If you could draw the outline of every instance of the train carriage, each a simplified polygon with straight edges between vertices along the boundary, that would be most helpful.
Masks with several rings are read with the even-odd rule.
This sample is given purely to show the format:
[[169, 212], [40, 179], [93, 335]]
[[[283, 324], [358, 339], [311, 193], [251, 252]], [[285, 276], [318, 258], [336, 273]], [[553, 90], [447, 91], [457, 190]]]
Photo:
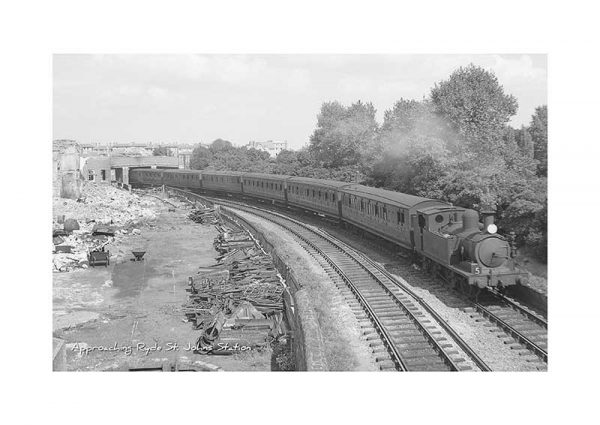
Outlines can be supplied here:
[[324, 180], [301, 177], [290, 177], [287, 181], [287, 187], [288, 205], [303, 207], [309, 210], [340, 218], [341, 214], [339, 203], [338, 189], [345, 186], [349, 185], [349, 183], [329, 180]]
[[202, 171], [202, 188], [206, 190], [210, 190], [218, 192], [222, 192], [239, 194], [242, 193], [242, 177], [243, 173], [239, 172], [211, 171], [206, 171]]
[[165, 185], [178, 187], [190, 189], [202, 189], [202, 177], [199, 171], [187, 170], [169, 170], [164, 172], [164, 177]]
[[411, 217], [416, 215], [417, 208], [432, 206], [449, 206], [446, 203], [426, 198], [355, 184], [340, 188], [342, 215], [344, 220], [356, 226], [368, 229], [383, 238], [400, 244], [406, 248], [412, 248], [411, 231]]
[[129, 171], [129, 182], [134, 185], [163, 185], [163, 170], [157, 169], [136, 168]]
[[245, 173], [242, 175], [243, 193], [260, 198], [274, 201], [278, 201], [282, 203], [286, 203], [286, 180], [290, 177], [286, 175], [280, 175], [257, 173]]

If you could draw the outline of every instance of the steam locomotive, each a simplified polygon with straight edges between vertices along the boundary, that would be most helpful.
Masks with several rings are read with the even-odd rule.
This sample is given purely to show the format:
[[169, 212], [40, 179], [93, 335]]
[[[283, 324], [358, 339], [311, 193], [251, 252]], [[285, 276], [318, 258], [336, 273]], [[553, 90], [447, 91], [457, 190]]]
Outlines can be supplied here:
[[490, 287], [502, 290], [510, 286], [526, 281], [527, 275], [516, 268], [514, 262], [516, 251], [513, 235], [507, 238], [498, 234], [493, 211], [482, 211], [482, 223], [477, 211], [454, 206], [445, 202], [357, 184], [328, 180], [255, 173], [153, 169], [132, 169], [129, 176], [131, 185], [164, 185], [197, 191], [255, 198], [275, 204], [308, 210], [325, 217], [330, 217], [378, 236], [410, 252], [425, 269], [441, 277], [453, 286], [471, 292]]

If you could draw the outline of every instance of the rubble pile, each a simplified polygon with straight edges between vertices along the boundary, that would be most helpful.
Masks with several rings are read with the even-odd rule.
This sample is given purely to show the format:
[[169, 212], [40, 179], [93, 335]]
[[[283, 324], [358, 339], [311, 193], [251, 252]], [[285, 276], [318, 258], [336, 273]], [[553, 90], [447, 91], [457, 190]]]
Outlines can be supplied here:
[[216, 265], [210, 268], [201, 269], [196, 276], [189, 278], [189, 301], [183, 308], [188, 320], [194, 323], [195, 328], [203, 331], [196, 345], [206, 348], [199, 351], [216, 354], [214, 347], [216, 343], [223, 344], [233, 343], [242, 344], [252, 348], [263, 348], [283, 334], [283, 283], [269, 255], [256, 246], [249, 234], [243, 231], [235, 231], [223, 225], [216, 225], [220, 233], [215, 240], [215, 247], [219, 254]]
[[106, 184], [90, 182], [84, 182], [81, 198], [75, 200], [60, 198], [55, 198], [53, 204], [54, 215], [76, 219], [83, 230], [86, 226], [82, 223], [88, 224], [87, 230], [91, 230], [94, 223], [110, 224], [120, 227], [134, 227], [155, 219], [156, 215], [151, 207], [155, 205], [155, 201], [151, 199], [142, 197]]
[[188, 218], [197, 223], [204, 224], [216, 224], [219, 222], [218, 217], [216, 211], [212, 208], [203, 208], [201, 209], [194, 209], [188, 216]]
[[76, 200], [58, 198], [54, 198], [53, 243], [54, 247], [53, 260], [53, 272], [67, 272], [77, 268], [87, 268], [89, 264], [89, 253], [96, 251], [108, 252], [107, 245], [122, 235], [137, 235], [141, 234], [139, 226], [156, 219], [156, 214], [151, 207], [155, 205], [155, 201], [141, 198], [136, 195], [113, 187], [107, 184], [98, 184], [91, 182], [85, 182], [82, 193], [82, 197]]

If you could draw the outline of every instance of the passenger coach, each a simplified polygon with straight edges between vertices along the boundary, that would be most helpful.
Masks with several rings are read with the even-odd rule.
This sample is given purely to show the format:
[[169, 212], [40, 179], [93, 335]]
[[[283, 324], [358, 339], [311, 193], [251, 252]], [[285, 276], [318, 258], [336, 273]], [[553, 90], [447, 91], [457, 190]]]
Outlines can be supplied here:
[[449, 204], [436, 200], [355, 184], [340, 187], [342, 215], [346, 221], [358, 227], [365, 228], [385, 239], [395, 242], [399, 242], [407, 248], [412, 248], [413, 244], [411, 237], [411, 217], [416, 216], [417, 209], [432, 206], [449, 206]]
[[242, 193], [242, 172], [237, 172], [207, 171], [202, 171], [202, 188], [208, 190], [220, 192], [233, 193], [237, 194]]
[[243, 193], [267, 200], [278, 201], [282, 203], [286, 203], [286, 180], [290, 177], [286, 175], [280, 175], [256, 173], [244, 173], [242, 177], [243, 189]]

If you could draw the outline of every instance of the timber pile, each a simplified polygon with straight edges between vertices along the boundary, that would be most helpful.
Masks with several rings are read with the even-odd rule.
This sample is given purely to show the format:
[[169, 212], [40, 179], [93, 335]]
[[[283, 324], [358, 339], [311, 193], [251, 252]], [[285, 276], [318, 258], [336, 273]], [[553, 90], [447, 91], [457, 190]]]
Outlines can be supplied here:
[[189, 321], [193, 322], [195, 329], [203, 331], [198, 340], [198, 346], [213, 346], [218, 342], [239, 340], [255, 348], [262, 348], [282, 333], [283, 303], [283, 286], [271, 257], [256, 246], [252, 238], [244, 231], [236, 231], [220, 224], [215, 227], [220, 231], [213, 245], [219, 253], [216, 266], [201, 269], [196, 276], [189, 278], [189, 299], [183, 310]]
[[204, 224], [217, 224], [219, 221], [217, 214], [213, 208], [204, 208], [200, 209], [194, 209], [188, 216], [188, 218], [197, 223]]

